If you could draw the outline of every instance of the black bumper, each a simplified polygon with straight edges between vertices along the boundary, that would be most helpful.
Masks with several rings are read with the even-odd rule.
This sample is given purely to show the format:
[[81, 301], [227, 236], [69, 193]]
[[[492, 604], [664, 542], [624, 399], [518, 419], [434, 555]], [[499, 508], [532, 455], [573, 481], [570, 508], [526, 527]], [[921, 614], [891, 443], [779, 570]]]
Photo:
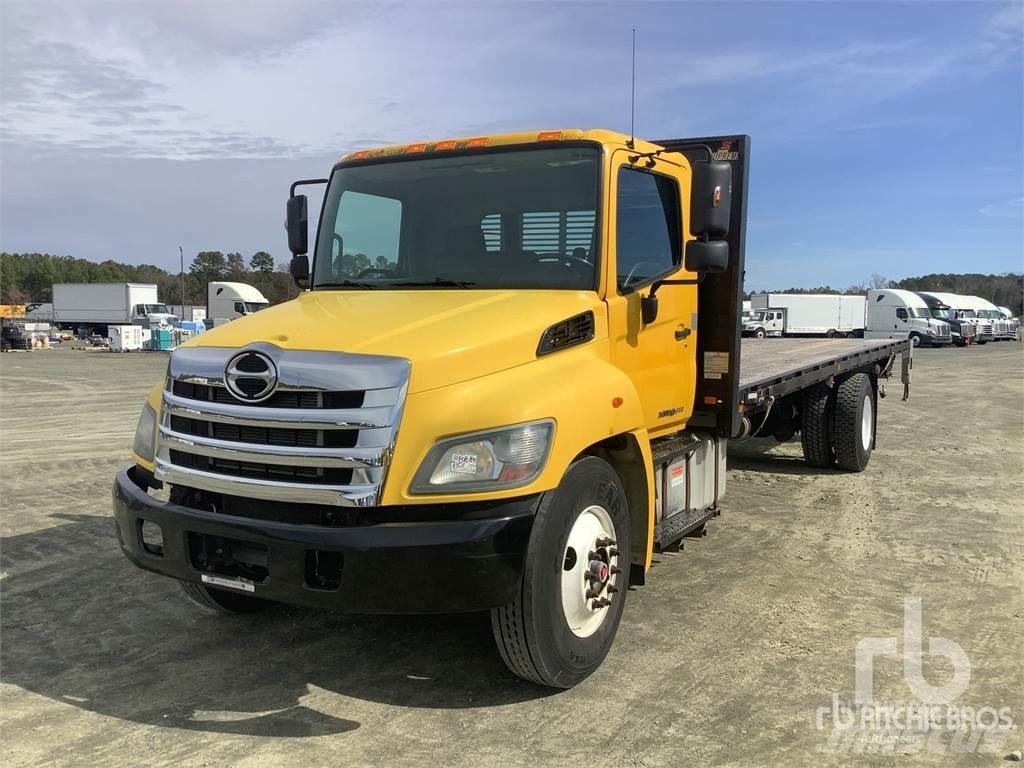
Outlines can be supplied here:
[[[251, 578], [252, 595], [274, 601], [364, 613], [437, 613], [482, 610], [511, 602], [520, 584], [523, 562], [540, 494], [487, 505], [485, 517], [474, 503], [438, 506], [440, 520], [349, 526], [301, 525], [233, 516], [200, 510], [162, 501], [148, 494], [145, 473], [134, 467], [119, 472], [113, 486], [113, 510], [122, 551], [138, 567], [164, 575], [193, 582], [224, 575], [216, 567], [197, 560], [196, 545], [226, 540], [240, 549], [265, 553], [265, 573], [260, 580]], [[309, 582], [318, 582], [315, 559], [338, 563], [339, 583], [316, 587]], [[160, 555], [149, 552], [142, 539], [143, 520], [160, 525], [163, 540]], [[453, 514], [453, 508], [463, 508], [467, 515]]]

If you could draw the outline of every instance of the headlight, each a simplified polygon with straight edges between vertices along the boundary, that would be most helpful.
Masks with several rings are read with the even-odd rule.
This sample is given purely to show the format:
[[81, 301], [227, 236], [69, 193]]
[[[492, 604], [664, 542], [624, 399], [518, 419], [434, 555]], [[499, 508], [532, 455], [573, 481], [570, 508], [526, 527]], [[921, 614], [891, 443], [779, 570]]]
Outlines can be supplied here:
[[936, 333], [935, 329], [932, 327], [927, 328], [927, 333], [931, 335], [935, 335]]
[[544, 420], [495, 430], [464, 435], [441, 441], [432, 448], [416, 473], [410, 490], [414, 493], [447, 493], [480, 490], [498, 490], [526, 485], [537, 477], [545, 465], [554, 431], [554, 421]]
[[147, 402], [144, 406], [139, 418], [134, 438], [133, 451], [139, 457], [147, 461], [154, 461], [154, 448], [155, 432], [157, 420], [155, 411]]

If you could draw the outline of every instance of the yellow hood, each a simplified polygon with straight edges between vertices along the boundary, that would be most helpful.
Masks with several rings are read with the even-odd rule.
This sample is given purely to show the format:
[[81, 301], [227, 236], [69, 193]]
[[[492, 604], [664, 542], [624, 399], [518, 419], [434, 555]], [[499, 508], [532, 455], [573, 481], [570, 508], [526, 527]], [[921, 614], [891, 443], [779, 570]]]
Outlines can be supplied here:
[[227, 323], [189, 342], [189, 346], [239, 348], [256, 341], [264, 341], [286, 349], [373, 354], [403, 357], [412, 361], [410, 392], [425, 391], [485, 375], [533, 361], [542, 332], [552, 324], [590, 309], [595, 311], [596, 338], [604, 337], [606, 327], [602, 303], [594, 293], [565, 291], [443, 290], [327, 291], [306, 292], [294, 300]]

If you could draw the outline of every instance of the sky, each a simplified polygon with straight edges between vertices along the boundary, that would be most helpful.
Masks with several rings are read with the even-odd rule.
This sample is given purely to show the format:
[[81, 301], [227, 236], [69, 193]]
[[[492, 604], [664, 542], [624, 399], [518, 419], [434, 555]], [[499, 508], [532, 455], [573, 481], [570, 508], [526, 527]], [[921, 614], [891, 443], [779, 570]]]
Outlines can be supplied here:
[[746, 288], [853, 286], [875, 273], [895, 279], [934, 272], [1024, 271], [1024, 3], [761, 2], [691, 3], [440, 3], [224, 2], [22, 3], [6, 0], [0, 6], [0, 251], [61, 253], [96, 260], [111, 258], [177, 270], [178, 250], [270, 251], [280, 263], [288, 258], [283, 222], [288, 186], [293, 179], [326, 175], [340, 153], [369, 146], [517, 130], [572, 128], [630, 129], [630, 29], [637, 28], [636, 133], [646, 138], [745, 133], [752, 136]]

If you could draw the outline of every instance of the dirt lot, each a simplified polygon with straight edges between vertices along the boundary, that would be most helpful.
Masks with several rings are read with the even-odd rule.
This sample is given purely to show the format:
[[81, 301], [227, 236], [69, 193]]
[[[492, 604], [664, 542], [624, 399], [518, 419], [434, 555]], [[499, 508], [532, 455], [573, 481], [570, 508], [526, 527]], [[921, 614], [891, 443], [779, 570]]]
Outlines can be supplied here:
[[[166, 357], [52, 350], [4, 355], [0, 362], [0, 426], [2, 430], [2, 761], [4, 765], [369, 766], [593, 765], [611, 766], [927, 764], [1001, 765], [1006, 752], [1024, 748], [1024, 439], [1024, 357], [1020, 344], [1002, 343], [979, 348], [926, 350], [917, 353], [912, 400], [901, 404], [896, 385], [880, 407], [879, 447], [863, 475], [808, 471], [797, 459], [800, 445], [748, 444], [733, 451], [725, 509], [706, 538], [659, 560], [645, 587], [631, 592], [617, 642], [600, 673], [575, 690], [553, 694], [511, 677], [493, 648], [487, 617], [350, 617], [282, 607], [253, 618], [219, 618], [188, 603], [173, 582], [136, 570], [119, 552], [110, 518], [110, 481], [127, 457], [144, 392], [162, 375]], [[922, 599], [924, 641], [942, 637], [961, 645], [970, 663], [970, 683], [955, 704], [1010, 709], [1018, 728], [1004, 739], [982, 739], [995, 754], [937, 753], [949, 736], [927, 747], [902, 745], [890, 753], [851, 754], [829, 743], [831, 716], [817, 729], [817, 708], [854, 699], [854, 648], [863, 637], [895, 637], [903, 648], [904, 601], [908, 596]], [[897, 658], [879, 658], [873, 670], [876, 702], [915, 702]], [[944, 684], [955, 668], [941, 657], [926, 655], [925, 674], [934, 685]]]

